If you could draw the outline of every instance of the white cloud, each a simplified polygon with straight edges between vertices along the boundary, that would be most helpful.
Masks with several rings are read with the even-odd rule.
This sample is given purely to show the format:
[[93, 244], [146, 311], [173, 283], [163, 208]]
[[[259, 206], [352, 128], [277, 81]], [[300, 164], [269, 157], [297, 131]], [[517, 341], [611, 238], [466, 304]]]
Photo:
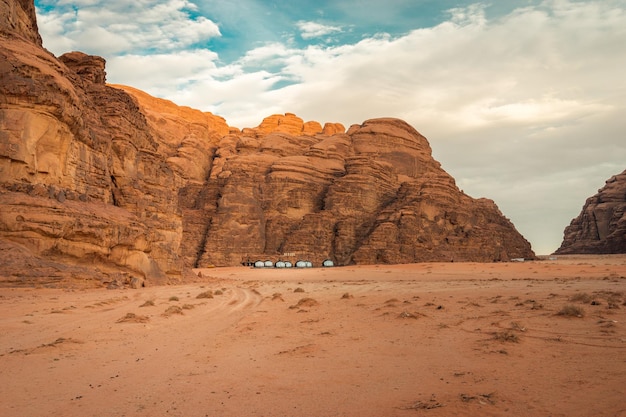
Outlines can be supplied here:
[[341, 32], [342, 28], [338, 26], [324, 25], [316, 22], [308, 21], [299, 21], [297, 25], [301, 32], [300, 36], [304, 39], [309, 39], [321, 37], [327, 35], [334, 33]]
[[238, 63], [244, 65], [268, 65], [273, 62], [278, 63], [282, 63], [285, 57], [291, 56], [295, 51], [288, 48], [281, 43], [270, 43], [249, 51], [240, 59]]
[[197, 7], [188, 0], [143, 0], [139, 1], [123, 0], [106, 1], [100, 0], [74, 0], [68, 1], [42, 0], [42, 5], [56, 5], [52, 11], [45, 12], [39, 11], [39, 27], [46, 48], [58, 55], [74, 49], [80, 49], [86, 53], [108, 57], [120, 54], [170, 51], [183, 49], [213, 37], [221, 36], [218, 26], [210, 20], [201, 16], [194, 17], [190, 14]]
[[[376, 117], [390, 116], [404, 119], [429, 138], [435, 156], [470, 196], [492, 198], [541, 254], [557, 249], [564, 228], [580, 209], [586, 198], [603, 185], [604, 180], [626, 168], [626, 118], [626, 85], [623, 80], [623, 70], [626, 66], [626, 0], [611, 0], [592, 2], [547, 0], [539, 5], [521, 8], [497, 19], [487, 19], [481, 5], [450, 11], [450, 19], [432, 28], [416, 30], [398, 38], [382, 34], [353, 44], [334, 47], [310, 46], [303, 49], [276, 43], [248, 51], [240, 61], [221, 66], [215, 54], [203, 50], [178, 52], [175, 44], [188, 45], [199, 39], [184, 26], [191, 20], [200, 25], [205, 24], [185, 13], [188, 1], [169, 2], [172, 26], [166, 30], [149, 16], [147, 26], [134, 23], [136, 18], [104, 19], [103, 29], [123, 38], [112, 41], [121, 50], [125, 42], [164, 49], [159, 55], [108, 58], [109, 81], [133, 85], [153, 94], [224, 116], [232, 126], [257, 126], [263, 118], [273, 113], [294, 112], [306, 120], [335, 121], [348, 125]], [[82, 22], [69, 13], [40, 21], [44, 42], [78, 46], [78, 41], [63, 34], [64, 27], [87, 35], [91, 33], [76, 23], [95, 23], [91, 17]], [[339, 28], [301, 22], [302, 36], [324, 36]], [[217, 36], [219, 32], [208, 24], [200, 37]], [[297, 83], [275, 90], [276, 83], [287, 79]], [[113, 24], [129, 26], [129, 31], [112, 31]]]
[[151, 55], [126, 55], [114, 57], [107, 61], [107, 73], [114, 75], [108, 79], [112, 82], [126, 84], [152, 93], [156, 95], [164, 95], [171, 96], [174, 91], [193, 88], [193, 84], [211, 78], [217, 68], [215, 62], [217, 58], [216, 54], [207, 50], [199, 50], [195, 51], [184, 51]]

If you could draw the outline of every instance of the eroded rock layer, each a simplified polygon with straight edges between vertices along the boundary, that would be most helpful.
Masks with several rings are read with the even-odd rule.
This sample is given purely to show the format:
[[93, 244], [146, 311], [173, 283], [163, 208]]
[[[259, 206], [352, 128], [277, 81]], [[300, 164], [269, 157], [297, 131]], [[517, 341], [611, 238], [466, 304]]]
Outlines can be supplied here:
[[607, 179], [605, 186], [598, 190], [597, 194], [587, 199], [579, 216], [572, 220], [569, 226], [564, 230], [564, 239], [556, 254], [607, 254], [626, 253], [626, 171]]
[[[106, 84], [105, 60], [74, 51], [57, 58], [42, 48], [31, 0], [8, 0], [0, 3], [0, 226], [0, 257], [5, 259], [2, 275], [11, 282], [37, 277], [75, 277], [118, 285], [167, 282], [180, 279], [191, 266], [238, 265], [243, 261], [260, 259], [309, 260], [318, 265], [327, 258], [340, 265], [356, 263], [400, 263], [422, 261], [491, 261], [534, 256], [529, 244], [490, 200], [470, 198], [458, 189], [453, 180], [432, 157], [428, 141], [407, 123], [396, 119], [373, 119], [347, 129], [339, 123], [306, 122], [294, 114], [268, 116], [257, 128], [233, 129], [220, 117], [159, 99], [130, 87]], [[30, 266], [19, 270], [16, 255]]]

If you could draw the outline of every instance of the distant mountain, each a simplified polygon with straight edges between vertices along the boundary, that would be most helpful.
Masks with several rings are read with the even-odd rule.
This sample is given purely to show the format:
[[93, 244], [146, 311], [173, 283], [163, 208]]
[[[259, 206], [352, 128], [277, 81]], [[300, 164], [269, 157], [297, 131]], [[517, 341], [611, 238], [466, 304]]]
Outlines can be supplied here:
[[428, 141], [404, 121], [386, 118], [370, 120], [348, 128], [336, 123], [305, 122], [294, 114], [268, 116], [257, 128], [241, 130], [230, 126], [220, 117], [159, 99], [131, 87], [107, 85], [104, 59], [74, 51], [58, 58], [41, 47], [32, 0], [10, 0], [0, 3], [0, 266], [0, 280], [53, 284], [69, 279], [104, 283], [110, 286], [137, 285], [181, 281], [191, 267], [237, 265], [246, 260], [308, 259], [318, 266], [326, 258], [338, 265], [430, 261], [504, 261], [519, 257], [534, 258], [531, 247], [491, 200], [470, 198], [457, 188], [454, 181], [432, 157]]
[[565, 228], [563, 241], [556, 254], [605, 254], [626, 253], [626, 170], [620, 174], [614, 176], [607, 180], [605, 186], [598, 190], [597, 194], [587, 199], [580, 214]]

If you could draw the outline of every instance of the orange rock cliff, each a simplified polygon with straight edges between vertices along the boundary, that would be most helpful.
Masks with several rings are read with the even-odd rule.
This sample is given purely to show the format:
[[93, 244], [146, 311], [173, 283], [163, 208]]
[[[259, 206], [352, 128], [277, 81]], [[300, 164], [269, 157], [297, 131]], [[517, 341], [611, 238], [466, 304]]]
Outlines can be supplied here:
[[337, 123], [305, 122], [294, 114], [268, 116], [257, 128], [237, 129], [229, 126], [223, 118], [156, 98], [131, 87], [106, 84], [105, 59], [74, 51], [57, 58], [41, 46], [32, 0], [10, 0], [0, 3], [0, 259], [5, 280], [54, 284], [72, 277], [109, 285], [139, 285], [179, 281], [194, 267], [237, 265], [246, 260], [306, 258], [319, 265], [327, 257], [339, 265], [373, 263], [402, 263], [426, 261], [503, 261], [517, 257], [534, 258], [531, 247], [491, 200], [470, 198], [458, 189], [453, 178], [433, 159], [428, 140], [402, 120], [386, 118], [369, 120], [348, 129]]

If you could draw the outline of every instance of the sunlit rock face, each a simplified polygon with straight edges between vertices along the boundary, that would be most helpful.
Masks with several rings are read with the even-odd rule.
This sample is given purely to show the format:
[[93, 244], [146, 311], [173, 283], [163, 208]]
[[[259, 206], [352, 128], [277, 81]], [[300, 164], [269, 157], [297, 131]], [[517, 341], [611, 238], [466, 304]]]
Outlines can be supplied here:
[[564, 232], [564, 239], [556, 254], [605, 254], [626, 253], [626, 171], [612, 177], [606, 181], [605, 186], [598, 190], [597, 194], [587, 199], [580, 214], [566, 228]]
[[[306, 122], [292, 113], [268, 116], [257, 128], [231, 128], [223, 118], [151, 96], [131, 87], [106, 84], [105, 59], [73, 51], [58, 58], [42, 48], [32, 1], [7, 0], [0, 3], [0, 258], [5, 276], [17, 281], [35, 277], [53, 282], [80, 276], [82, 280], [133, 286], [182, 280], [191, 266], [238, 265], [243, 261], [261, 259], [309, 260], [318, 265], [327, 258], [338, 265], [373, 263], [401, 263], [421, 261], [495, 261], [534, 256], [529, 244], [490, 200], [470, 198], [457, 188], [454, 181], [432, 157], [428, 141], [407, 123], [396, 119], [373, 119], [347, 129], [339, 123]], [[21, 259], [29, 268], [19, 268]]]
[[0, 6], [0, 71], [0, 237], [32, 254], [32, 267], [22, 272], [27, 274], [40, 266], [36, 260], [55, 260], [59, 266], [82, 265], [84, 277], [106, 280], [122, 271], [128, 277], [150, 282], [163, 282], [169, 277], [181, 277], [183, 266], [180, 251], [182, 221], [177, 202], [179, 179], [167, 162], [158, 142], [150, 134], [145, 115], [141, 113], [135, 99], [123, 91], [106, 86], [105, 59], [74, 52], [57, 58], [42, 48], [36, 25], [33, 3], [25, 1], [4, 1]]
[[[279, 131], [267, 130], [268, 120], [276, 120], [279, 116], [272, 116], [255, 129], [233, 132], [223, 137], [217, 147], [210, 172], [204, 185], [193, 190], [184, 189], [183, 218], [208, 219], [204, 231], [185, 241], [188, 259], [196, 266], [231, 265], [247, 260], [293, 258], [306, 258], [319, 265], [327, 258], [340, 265], [359, 263], [402, 263], [424, 261], [496, 261], [519, 257], [534, 258], [529, 244], [489, 199], [471, 199], [457, 188], [454, 181], [433, 158], [427, 140], [408, 124], [398, 119], [374, 119], [352, 127], [346, 132], [305, 134], [300, 121], [294, 129], [301, 134], [286, 133], [283, 124], [272, 123]], [[190, 254], [197, 255], [194, 262]]]

